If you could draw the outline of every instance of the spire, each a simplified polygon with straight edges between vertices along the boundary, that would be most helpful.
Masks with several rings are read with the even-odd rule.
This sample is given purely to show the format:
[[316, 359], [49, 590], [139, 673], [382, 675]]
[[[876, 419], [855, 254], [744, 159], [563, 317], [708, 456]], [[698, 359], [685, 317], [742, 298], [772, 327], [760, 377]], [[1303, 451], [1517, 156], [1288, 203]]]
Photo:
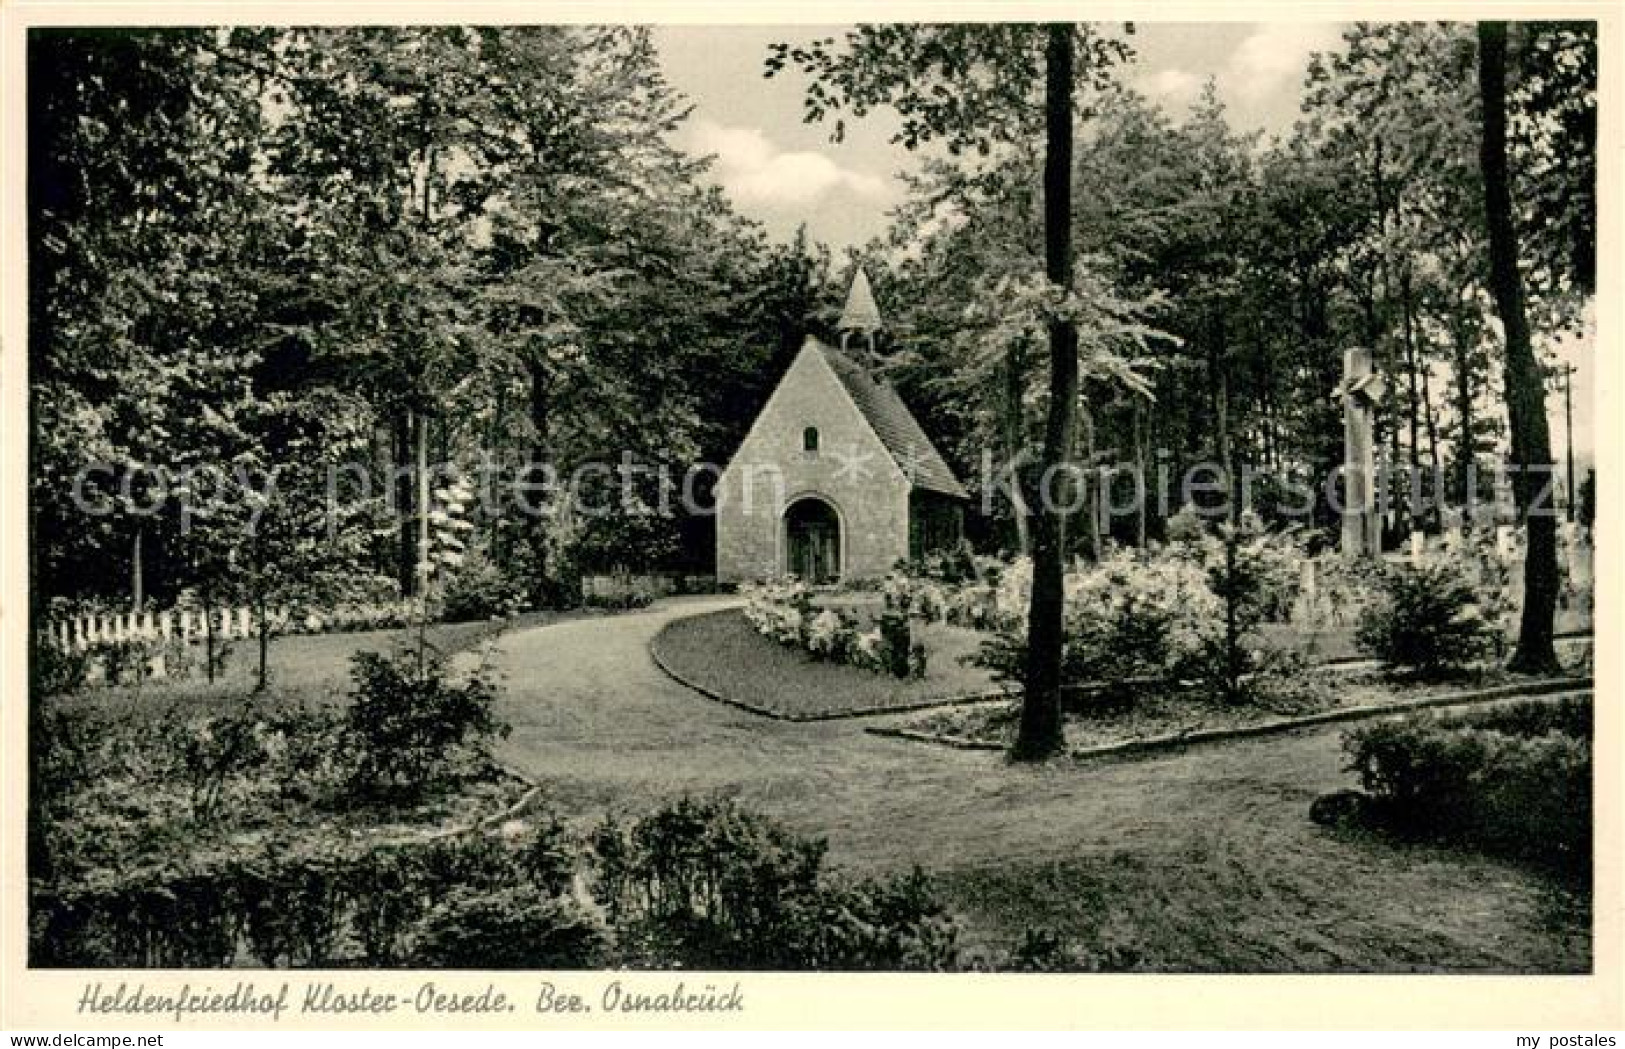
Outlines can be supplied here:
[[884, 327], [865, 271], [860, 265], [855, 272], [845, 305], [837, 325], [844, 345], [851, 332], [861, 332], [867, 336], [872, 346], [875, 332]]

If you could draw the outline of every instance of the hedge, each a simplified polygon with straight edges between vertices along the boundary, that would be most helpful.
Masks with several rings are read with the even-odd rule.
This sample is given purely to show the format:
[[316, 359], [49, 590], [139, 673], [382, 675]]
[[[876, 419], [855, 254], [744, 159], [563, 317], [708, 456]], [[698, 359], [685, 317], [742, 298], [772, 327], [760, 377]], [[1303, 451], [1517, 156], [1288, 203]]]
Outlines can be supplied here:
[[1565, 700], [1554, 703], [1529, 701], [1467, 714], [1425, 714], [1377, 722], [1349, 732], [1343, 741], [1349, 764], [1372, 799], [1373, 812], [1391, 827], [1410, 836], [1449, 841], [1544, 864], [1572, 874], [1589, 871], [1592, 846], [1592, 772], [1591, 701]]

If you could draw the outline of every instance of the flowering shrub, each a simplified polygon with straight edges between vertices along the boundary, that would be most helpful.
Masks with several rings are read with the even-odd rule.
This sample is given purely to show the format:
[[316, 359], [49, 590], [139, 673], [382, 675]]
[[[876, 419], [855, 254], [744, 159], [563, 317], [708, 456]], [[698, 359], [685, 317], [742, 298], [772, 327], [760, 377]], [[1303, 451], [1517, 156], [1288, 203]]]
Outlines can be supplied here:
[[1200, 565], [1181, 558], [1156, 557], [1121, 549], [1110, 552], [1093, 571], [1070, 574], [1066, 581], [1066, 643], [1063, 655], [1063, 679], [1075, 682], [1098, 681], [1120, 688], [1132, 685], [1139, 679], [1183, 676], [1199, 657], [1212, 624], [1222, 619], [1222, 606], [1207, 587]]
[[[852, 613], [837, 609], [816, 609], [809, 590], [799, 581], [769, 583], [741, 588], [747, 599], [743, 615], [757, 632], [784, 645], [805, 650], [812, 658], [878, 672], [890, 672], [899, 677], [924, 677], [926, 662], [924, 646], [910, 641], [906, 618], [901, 615], [902, 631], [887, 630], [884, 622], [879, 626], [866, 629]], [[888, 608], [895, 608], [887, 597]]]
[[[1088, 685], [1105, 706], [1122, 707], [1147, 686], [1195, 682], [1231, 699], [1253, 698], [1254, 683], [1262, 684], [1273, 655], [1257, 645], [1256, 630], [1265, 620], [1285, 618], [1297, 595], [1299, 548], [1294, 538], [1266, 532], [1256, 520], [1245, 518], [1234, 527], [1194, 531], [1178, 542], [1144, 548], [1110, 547], [1094, 565], [1076, 564], [1063, 579], [1065, 608], [1062, 683], [1073, 690]], [[1000, 680], [1020, 680], [1026, 664], [1026, 617], [1031, 585], [1031, 562], [1019, 559], [1004, 572], [991, 598], [993, 633], [973, 661], [993, 671]]]
[[920, 574], [915, 564], [905, 565], [888, 575], [880, 588], [888, 606], [929, 622], [941, 622], [978, 630], [996, 630], [1024, 619], [1030, 594], [1031, 564], [1025, 557], [1009, 564], [990, 557], [978, 556], [974, 558], [975, 572], [962, 577], [946, 578], [939, 574]]
[[770, 582], [755, 586], [743, 586], [740, 591], [746, 596], [745, 617], [758, 632], [783, 644], [798, 645], [802, 643], [806, 623], [813, 613], [811, 594], [804, 583], [794, 580], [786, 582]]
[[[1097, 564], [1068, 572], [1064, 579], [1065, 611], [1062, 680], [1064, 686], [1105, 685], [1104, 703], [1119, 707], [1148, 683], [1181, 676], [1199, 655], [1205, 632], [1223, 615], [1218, 600], [1208, 588], [1202, 565], [1192, 558], [1171, 556], [1159, 551], [1112, 548]], [[999, 631], [985, 642], [974, 662], [993, 671], [999, 680], [1020, 680], [1026, 663], [1026, 608], [1022, 603], [1020, 615], [1001, 619]], [[1018, 563], [1006, 577], [1019, 574], [1023, 585], [1009, 587], [1008, 600], [1023, 603], [1030, 583], [1030, 564]]]

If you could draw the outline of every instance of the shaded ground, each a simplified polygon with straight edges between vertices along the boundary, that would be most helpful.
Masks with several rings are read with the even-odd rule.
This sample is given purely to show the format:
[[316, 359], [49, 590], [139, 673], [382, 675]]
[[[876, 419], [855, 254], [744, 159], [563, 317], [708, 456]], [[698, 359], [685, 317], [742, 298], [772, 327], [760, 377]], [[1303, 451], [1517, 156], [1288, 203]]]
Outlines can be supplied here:
[[1318, 828], [1306, 816], [1315, 795], [1353, 785], [1341, 770], [1340, 727], [1235, 742], [1129, 762], [1038, 767], [1011, 766], [998, 754], [950, 750], [868, 735], [859, 721], [795, 723], [766, 719], [710, 701], [661, 673], [648, 652], [648, 641], [673, 618], [728, 606], [729, 598], [666, 602], [649, 612], [517, 632], [499, 641], [508, 690], [501, 714], [514, 726], [501, 756], [546, 784], [557, 807], [588, 820], [609, 809], [645, 810], [686, 792], [734, 795], [804, 832], [828, 837], [834, 864], [869, 871], [899, 871], [918, 864], [934, 874], [966, 922], [971, 946], [1012, 943], [1031, 925], [1061, 931], [1090, 951], [1165, 971], [1582, 972], [1590, 966], [1589, 905], [1538, 874], [1501, 861]]
[[778, 643], [754, 630], [738, 609], [731, 608], [671, 621], [653, 638], [652, 647], [662, 665], [676, 677], [736, 704], [786, 717], [812, 717], [901, 708], [940, 699], [1000, 691], [988, 671], [963, 665], [959, 657], [976, 652], [981, 638], [974, 631], [944, 624], [914, 625], [914, 638], [926, 645], [927, 671], [924, 678], [903, 680], [887, 674], [813, 659], [804, 651]]

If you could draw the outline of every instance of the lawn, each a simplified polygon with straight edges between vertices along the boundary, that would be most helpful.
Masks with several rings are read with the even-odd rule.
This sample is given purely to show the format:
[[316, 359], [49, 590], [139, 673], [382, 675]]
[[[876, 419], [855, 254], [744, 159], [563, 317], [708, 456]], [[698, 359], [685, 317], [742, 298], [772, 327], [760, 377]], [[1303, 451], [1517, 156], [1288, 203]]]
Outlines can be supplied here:
[[[1082, 968], [1163, 973], [1586, 973], [1591, 967], [1591, 894], [1464, 850], [1399, 845], [1368, 832], [1324, 830], [1304, 820], [1273, 823], [1236, 818], [1201, 828], [1191, 823], [1165, 841], [1112, 848], [1081, 849], [1068, 856], [945, 869], [933, 881], [965, 923], [964, 945], [969, 951], [992, 952], [1034, 929], [1058, 936], [1077, 953]], [[1475, 886], [1472, 892], [1452, 891], [1452, 883]], [[1133, 811], [1111, 825], [1144, 817]], [[1238, 797], [1238, 817], [1251, 809]], [[1425, 905], [1418, 893], [1437, 892]]]
[[[550, 801], [577, 826], [590, 827], [605, 814], [647, 813], [679, 796], [726, 796], [829, 843], [830, 863], [859, 875], [905, 873], [918, 864], [933, 878], [963, 925], [967, 951], [1001, 957], [1031, 928], [1058, 932], [1089, 956], [1112, 956], [1141, 970], [1217, 972], [1577, 972], [1591, 965], [1587, 900], [1525, 866], [1460, 850], [1399, 845], [1384, 836], [1329, 830], [1308, 819], [1317, 796], [1355, 786], [1340, 745], [1342, 725], [1108, 761], [1012, 765], [1001, 754], [950, 749], [872, 735], [870, 718], [796, 722], [760, 717], [701, 696], [664, 674], [648, 657], [650, 641], [681, 614], [658, 613], [523, 632], [505, 641], [502, 666], [510, 686], [501, 711], [515, 729], [500, 751], [505, 761], [543, 783]], [[718, 663], [740, 657], [719, 649]]]
[[[1490, 826], [1505, 833], [1519, 810], [1502, 809], [1499, 824], [1455, 823], [1432, 810], [1406, 813], [1426, 820], [1403, 825], [1383, 818], [1353, 819], [1325, 828], [1302, 818], [1309, 782], [1335, 783], [1304, 763], [1312, 752], [1294, 742], [1257, 740], [1175, 756], [1103, 766], [1093, 780], [1172, 781], [1178, 790], [1203, 785], [1184, 823], [1150, 807], [1103, 801], [1097, 825], [1082, 829], [1079, 849], [1044, 862], [1013, 855], [1008, 863], [970, 865], [942, 871], [937, 883], [967, 918], [973, 944], [983, 936], [1007, 937], [1022, 926], [1042, 929], [1075, 945], [1087, 966], [1164, 972], [1513, 971], [1585, 972], [1589, 969], [1591, 902], [1587, 857], [1567, 836], [1589, 824], [1588, 813], [1558, 830], [1552, 820], [1532, 815], [1496, 845], [1455, 837], [1448, 827]], [[1400, 720], [1406, 724], [1469, 724], [1475, 729], [1536, 736], [1589, 724], [1589, 702], [1511, 701]], [[1519, 796], [1532, 806], [1559, 804], [1590, 771], [1568, 773], [1569, 750], [1511, 746], [1499, 755], [1499, 775], [1551, 786], [1546, 797]], [[1415, 774], [1416, 749], [1400, 759], [1422, 805], [1497, 802], [1474, 789], [1461, 794], [1454, 785], [1430, 791], [1426, 784], [1451, 781], [1451, 769], [1434, 764]], [[1564, 868], [1551, 860], [1566, 839], [1580, 865]], [[1427, 883], [1455, 879], [1456, 890], [1417, 895]], [[1349, 733], [1315, 730], [1324, 762], [1326, 744]], [[1210, 771], [1184, 784], [1193, 765]], [[1287, 769], [1265, 768], [1259, 759], [1274, 759]], [[1512, 936], [1502, 924], [1511, 921], [1523, 930]]]
[[976, 652], [982, 636], [971, 630], [943, 624], [914, 624], [915, 636], [927, 649], [927, 672], [923, 678], [902, 680], [885, 674], [817, 660], [801, 650], [779, 644], [755, 631], [736, 608], [672, 621], [653, 639], [651, 649], [660, 665], [678, 679], [728, 703], [778, 717], [800, 720], [901, 710], [917, 706], [1000, 691], [988, 671], [962, 664], [960, 658]]

